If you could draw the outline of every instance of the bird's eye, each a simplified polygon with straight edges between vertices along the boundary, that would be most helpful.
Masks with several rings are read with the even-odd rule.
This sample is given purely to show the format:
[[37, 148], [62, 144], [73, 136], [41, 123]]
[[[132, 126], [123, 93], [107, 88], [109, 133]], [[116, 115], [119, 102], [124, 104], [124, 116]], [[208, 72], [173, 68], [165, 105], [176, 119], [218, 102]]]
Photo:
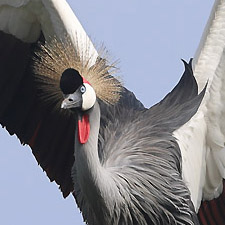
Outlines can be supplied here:
[[85, 93], [86, 89], [85, 86], [82, 85], [80, 88], [81, 93]]

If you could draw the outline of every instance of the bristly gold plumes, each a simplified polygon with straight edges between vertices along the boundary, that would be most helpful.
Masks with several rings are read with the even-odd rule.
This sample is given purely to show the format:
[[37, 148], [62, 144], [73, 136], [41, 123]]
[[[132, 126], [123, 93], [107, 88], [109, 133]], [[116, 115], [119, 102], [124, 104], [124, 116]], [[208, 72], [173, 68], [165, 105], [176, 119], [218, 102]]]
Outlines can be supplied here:
[[[59, 86], [61, 76], [64, 71], [69, 68], [74, 68], [91, 84], [95, 91], [98, 98], [109, 104], [115, 104], [119, 100], [122, 87], [121, 83], [117, 79], [112, 76], [117, 70], [115, 63], [109, 64], [106, 58], [102, 58], [100, 54], [97, 58], [90, 54], [90, 44], [79, 44], [77, 41], [74, 46], [69, 37], [66, 37], [61, 41], [55, 38], [51, 38], [51, 42], [42, 44], [40, 44], [38, 49], [35, 53], [35, 56], [33, 60], [33, 69], [39, 92], [44, 101], [54, 105], [58, 108], [63, 100], [63, 96]], [[104, 49], [104, 57], [108, 55]]]

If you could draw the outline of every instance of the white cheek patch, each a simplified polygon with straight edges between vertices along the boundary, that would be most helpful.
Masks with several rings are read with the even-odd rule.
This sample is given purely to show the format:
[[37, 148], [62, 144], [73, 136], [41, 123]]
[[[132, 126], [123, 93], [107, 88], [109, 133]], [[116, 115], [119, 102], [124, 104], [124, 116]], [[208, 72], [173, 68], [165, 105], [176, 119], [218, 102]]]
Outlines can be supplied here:
[[95, 103], [96, 99], [96, 94], [93, 88], [87, 83], [82, 84], [84, 85], [86, 89], [85, 93], [82, 94], [82, 99], [83, 101], [82, 106], [82, 110], [85, 111], [93, 107]]

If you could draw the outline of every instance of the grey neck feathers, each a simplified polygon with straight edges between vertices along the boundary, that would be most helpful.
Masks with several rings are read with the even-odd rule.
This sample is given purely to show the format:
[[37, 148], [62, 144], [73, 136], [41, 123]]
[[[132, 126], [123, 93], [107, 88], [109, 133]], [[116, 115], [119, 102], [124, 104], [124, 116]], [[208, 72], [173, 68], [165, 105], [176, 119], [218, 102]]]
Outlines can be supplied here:
[[85, 210], [88, 210], [86, 205], [92, 208], [96, 217], [98, 224], [109, 224], [111, 221], [107, 221], [114, 209], [114, 205], [112, 195], [115, 195], [116, 186], [111, 176], [110, 172], [105, 169], [101, 164], [99, 160], [98, 151], [98, 138], [100, 122], [100, 108], [98, 103], [96, 102], [92, 109], [91, 109], [86, 113], [89, 115], [90, 129], [90, 135], [88, 141], [84, 144], [80, 144], [77, 138], [77, 132], [76, 130], [75, 153], [75, 158], [76, 160], [73, 171], [75, 168], [76, 173], [73, 178], [75, 185], [75, 193], [78, 185], [81, 192], [80, 193], [87, 203], [85, 205], [83, 210], [81, 205], [79, 206], [84, 213]]

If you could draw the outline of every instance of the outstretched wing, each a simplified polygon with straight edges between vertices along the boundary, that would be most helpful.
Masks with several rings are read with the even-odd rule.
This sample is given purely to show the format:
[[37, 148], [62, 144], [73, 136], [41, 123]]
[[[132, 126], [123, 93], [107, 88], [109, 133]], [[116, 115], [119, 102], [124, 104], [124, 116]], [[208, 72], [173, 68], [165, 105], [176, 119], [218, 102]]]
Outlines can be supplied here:
[[[42, 103], [46, 100], [40, 97], [39, 92], [44, 91], [37, 87], [37, 82], [34, 82], [33, 74], [32, 59], [37, 48], [39, 41], [43, 45], [50, 43], [52, 38], [67, 42], [69, 39], [75, 48], [79, 48], [80, 52], [85, 51], [85, 58], [89, 59], [89, 67], [96, 61], [98, 54], [96, 50], [69, 6], [65, 0], [20, 0], [10, 1], [0, 0], [0, 100], [2, 103], [0, 109], [0, 122], [8, 131], [11, 135], [16, 134], [22, 143], [30, 146], [37, 161], [47, 174], [51, 181], [55, 181], [59, 185], [64, 197], [68, 196], [73, 190], [73, 186], [71, 176], [71, 169], [74, 162], [74, 145], [75, 117], [71, 114], [65, 115], [58, 111], [51, 110], [55, 107], [54, 97], [47, 105]], [[133, 94], [127, 90], [122, 94], [127, 96], [123, 103], [128, 105], [132, 101], [139, 107], [143, 107], [139, 101], [137, 101]]]
[[[225, 25], [225, 0], [217, 0], [214, 5], [213, 9], [194, 60], [194, 72], [200, 91], [208, 81], [206, 93], [202, 103], [196, 115], [186, 124], [174, 132], [174, 135], [177, 139], [182, 153], [183, 161], [183, 177], [191, 193], [191, 197], [197, 211], [201, 204], [202, 200], [211, 200], [220, 196], [223, 190], [223, 180], [225, 177], [225, 150], [224, 146], [225, 140], [225, 106], [224, 102], [225, 96]], [[223, 200], [213, 201], [214, 208], [209, 212], [214, 214], [207, 217], [213, 216], [217, 222], [224, 221], [224, 194]], [[210, 220], [207, 221], [211, 224]]]
[[70, 175], [71, 168], [74, 162], [73, 152], [74, 150], [74, 130], [75, 124], [73, 116], [65, 117], [59, 113], [51, 111], [51, 107], [45, 107], [37, 97], [34, 85], [31, 68], [31, 60], [38, 41], [43, 43], [53, 37], [63, 39], [65, 35], [69, 36], [73, 43], [79, 43], [79, 47], [89, 41], [89, 52], [93, 57], [97, 57], [97, 53], [82, 27], [65, 0], [41, 0], [37, 1], [27, 0], [18, 0], [8, 1], [2, 0], [0, 3], [0, 99], [1, 103], [0, 112], [0, 122], [8, 131], [11, 135], [16, 134], [22, 143], [30, 145], [32, 151], [38, 162], [46, 172], [51, 181], [55, 181], [59, 184], [65, 198], [73, 189], [72, 181]]

